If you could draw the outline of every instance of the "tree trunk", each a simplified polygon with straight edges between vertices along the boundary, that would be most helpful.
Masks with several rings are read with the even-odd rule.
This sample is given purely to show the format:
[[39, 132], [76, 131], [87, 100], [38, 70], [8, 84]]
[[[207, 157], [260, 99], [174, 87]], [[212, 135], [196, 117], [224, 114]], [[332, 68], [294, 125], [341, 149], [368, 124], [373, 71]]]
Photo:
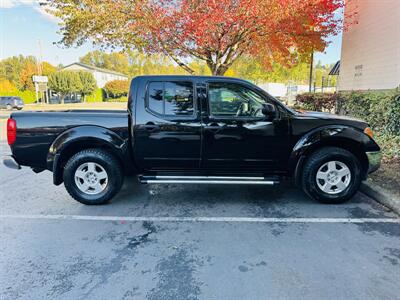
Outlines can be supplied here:
[[211, 72], [214, 73], [211, 75], [216, 76], [224, 76], [224, 75], [228, 69], [229, 68], [226, 68], [221, 66], [219, 67], [213, 70], [215, 71]]

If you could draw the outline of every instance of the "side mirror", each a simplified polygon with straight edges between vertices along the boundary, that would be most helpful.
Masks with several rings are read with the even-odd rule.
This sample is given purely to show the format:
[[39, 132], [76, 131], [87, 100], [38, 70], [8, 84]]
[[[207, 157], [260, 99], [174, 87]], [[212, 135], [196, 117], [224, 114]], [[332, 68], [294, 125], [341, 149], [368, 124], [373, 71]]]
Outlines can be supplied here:
[[264, 103], [263, 105], [262, 112], [267, 118], [271, 120], [275, 118], [277, 114], [276, 109], [274, 105], [268, 103]]

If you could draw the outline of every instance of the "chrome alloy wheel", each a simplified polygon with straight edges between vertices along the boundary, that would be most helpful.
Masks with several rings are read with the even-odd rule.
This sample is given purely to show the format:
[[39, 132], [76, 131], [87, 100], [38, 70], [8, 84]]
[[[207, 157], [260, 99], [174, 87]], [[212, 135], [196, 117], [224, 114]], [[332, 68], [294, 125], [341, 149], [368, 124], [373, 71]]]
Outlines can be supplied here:
[[81, 165], [76, 169], [74, 177], [75, 178], [75, 182], [80, 191], [84, 192], [84, 193], [93, 195], [101, 193], [106, 187], [108, 182], [108, 175], [104, 168], [100, 165], [96, 163], [92, 162], [88, 162]]
[[351, 172], [347, 165], [339, 161], [330, 161], [323, 164], [318, 170], [316, 176], [316, 181], [319, 188], [324, 192], [330, 194], [337, 194], [342, 192], [349, 186], [351, 179]]

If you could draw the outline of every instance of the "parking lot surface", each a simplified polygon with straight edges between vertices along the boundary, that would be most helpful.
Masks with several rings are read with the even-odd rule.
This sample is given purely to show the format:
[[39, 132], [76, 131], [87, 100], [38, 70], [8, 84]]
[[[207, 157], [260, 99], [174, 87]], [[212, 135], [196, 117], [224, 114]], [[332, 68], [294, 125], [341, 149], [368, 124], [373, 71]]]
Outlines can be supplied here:
[[[83, 206], [69, 197], [63, 186], [53, 186], [51, 172], [35, 174], [27, 168], [17, 171], [8, 169], [0, 165], [0, 299], [400, 299], [400, 217], [359, 192], [350, 202], [340, 205], [323, 205], [311, 200], [288, 183], [275, 187], [247, 186], [167, 185], [139, 185], [133, 176], [126, 179], [122, 192], [107, 206]], [[2, 154], [9, 152], [4, 142], [0, 148]]]

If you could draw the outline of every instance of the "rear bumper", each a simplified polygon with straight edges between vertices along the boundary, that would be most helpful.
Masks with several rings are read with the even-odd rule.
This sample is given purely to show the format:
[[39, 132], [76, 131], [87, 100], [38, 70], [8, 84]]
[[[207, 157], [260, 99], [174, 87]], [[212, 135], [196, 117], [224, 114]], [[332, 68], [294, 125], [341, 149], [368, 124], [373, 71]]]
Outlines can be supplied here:
[[17, 163], [12, 155], [7, 155], [9, 156], [3, 156], [2, 159], [2, 163], [7, 167], [13, 169], [21, 169], [21, 166]]
[[381, 163], [382, 155], [381, 151], [374, 151], [372, 152], [366, 152], [367, 157], [369, 162], [368, 173], [371, 173], [375, 171], [380, 168]]

